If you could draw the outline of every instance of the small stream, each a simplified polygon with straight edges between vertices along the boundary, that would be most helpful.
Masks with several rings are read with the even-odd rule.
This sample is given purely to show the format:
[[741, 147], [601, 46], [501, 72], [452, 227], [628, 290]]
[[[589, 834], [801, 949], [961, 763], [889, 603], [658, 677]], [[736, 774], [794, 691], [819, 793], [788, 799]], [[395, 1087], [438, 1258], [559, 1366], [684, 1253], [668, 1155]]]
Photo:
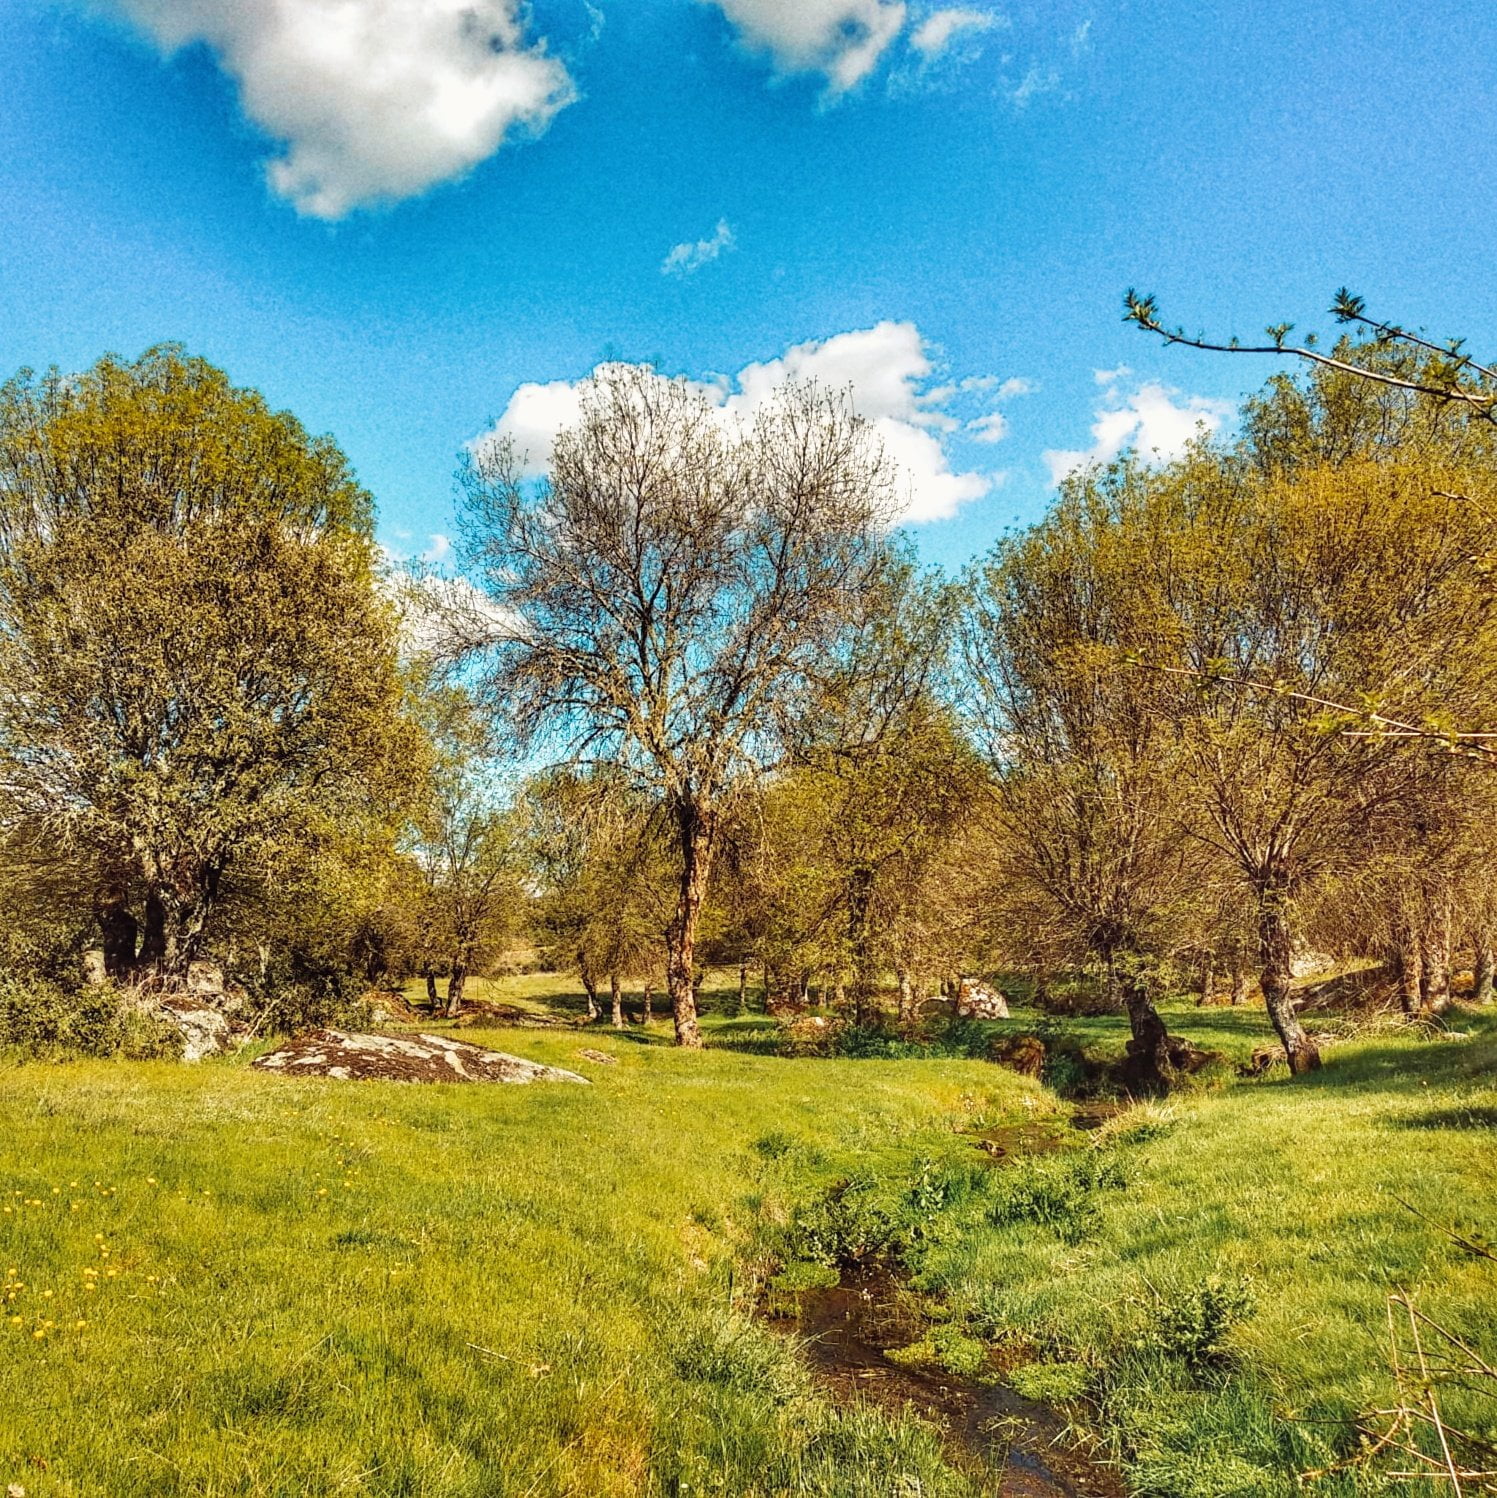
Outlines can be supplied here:
[[[1051, 1408], [1023, 1397], [1002, 1382], [964, 1378], [934, 1367], [912, 1367], [891, 1361], [884, 1353], [919, 1341], [927, 1328], [916, 1303], [885, 1266], [867, 1265], [847, 1269], [837, 1286], [797, 1292], [797, 1315], [772, 1323], [799, 1340], [819, 1387], [835, 1401], [862, 1400], [892, 1412], [909, 1410], [941, 1430], [949, 1461], [988, 1492], [1006, 1498], [1124, 1498], [1125, 1489], [1114, 1469], [1093, 1462], [1068, 1438], [1066, 1421]], [[1046, 1126], [1012, 1125], [969, 1137], [996, 1161], [1057, 1148], [1063, 1135]], [[1101, 1119], [1078, 1114], [1074, 1127], [1095, 1127]]]

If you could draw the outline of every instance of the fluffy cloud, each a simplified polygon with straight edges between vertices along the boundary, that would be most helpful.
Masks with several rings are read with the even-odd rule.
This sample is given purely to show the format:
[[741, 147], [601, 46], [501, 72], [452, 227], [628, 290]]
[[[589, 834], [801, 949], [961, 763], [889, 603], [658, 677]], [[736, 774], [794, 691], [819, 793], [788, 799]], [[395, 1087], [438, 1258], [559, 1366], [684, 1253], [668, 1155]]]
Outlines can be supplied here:
[[726, 250], [734, 247], [735, 242], [732, 230], [725, 219], [719, 221], [713, 234], [707, 239], [678, 243], [669, 251], [661, 265], [662, 274], [686, 276], [715, 260]]
[[515, 131], [541, 132], [574, 95], [567, 69], [525, 34], [520, 0], [115, 0], [116, 5], [166, 52], [201, 42], [238, 83], [244, 113], [285, 148], [267, 167], [271, 186], [307, 216], [334, 220], [362, 205], [405, 198], [464, 173], [494, 153]]
[[[945, 438], [963, 424], [950, 407], [959, 400], [959, 386], [930, 384], [935, 365], [915, 324], [885, 321], [871, 328], [795, 345], [776, 359], [748, 364], [736, 375], [694, 385], [721, 411], [725, 420], [750, 420], [786, 381], [813, 381], [826, 388], [848, 390], [854, 408], [873, 426], [890, 457], [899, 465], [907, 497], [901, 522], [916, 523], [951, 517], [959, 507], [988, 493], [1000, 477], [990, 473], [954, 470]], [[541, 476], [549, 464], [555, 434], [579, 419], [583, 381], [520, 385], [494, 428], [476, 441], [509, 439], [530, 476]], [[997, 441], [1001, 432], [983, 432], [979, 416], [976, 441]]]
[[768, 54], [777, 70], [783, 74], [822, 73], [833, 96], [852, 88], [875, 68], [884, 52], [904, 28], [907, 11], [903, 0], [704, 0], [720, 9], [749, 48]]
[[1194, 396], [1177, 401], [1178, 392], [1155, 382], [1147, 382], [1128, 395], [1115, 388], [1117, 380], [1127, 373], [1126, 368], [1116, 371], [1097, 371], [1097, 380], [1111, 389], [1108, 405], [1096, 412], [1092, 429], [1093, 445], [1087, 450], [1048, 450], [1042, 453], [1053, 485], [1087, 465], [1109, 463], [1129, 447], [1143, 455], [1167, 461], [1181, 455], [1203, 426], [1208, 432], [1216, 432], [1234, 411], [1230, 402]]
[[965, 8], [952, 8], [933, 12], [915, 29], [910, 38], [910, 45], [927, 60], [933, 60], [944, 52], [954, 37], [963, 31], [988, 30], [998, 23], [996, 17], [990, 13]]

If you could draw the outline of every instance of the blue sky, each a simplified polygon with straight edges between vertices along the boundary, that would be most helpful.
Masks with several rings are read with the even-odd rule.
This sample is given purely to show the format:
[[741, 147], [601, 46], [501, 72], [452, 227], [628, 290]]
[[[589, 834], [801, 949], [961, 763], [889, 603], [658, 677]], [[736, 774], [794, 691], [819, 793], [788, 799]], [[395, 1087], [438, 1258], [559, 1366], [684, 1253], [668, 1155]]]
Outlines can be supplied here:
[[1131, 440], [1167, 446], [1262, 382], [1268, 364], [1159, 347], [1120, 323], [1121, 291], [1136, 283], [1185, 324], [1250, 334], [1281, 318], [1323, 328], [1329, 295], [1344, 281], [1384, 314], [1497, 347], [1491, 228], [1497, 162], [1487, 147], [1497, 49], [1490, 4], [1135, 4], [786, 0], [312, 0], [0, 0], [0, 370], [86, 363], [175, 338], [341, 442], [378, 500], [386, 543], [414, 555], [451, 532], [452, 473], [460, 446], [499, 420], [543, 460], [546, 425], [564, 417], [572, 383], [605, 358], [654, 359], [665, 372], [718, 381], [724, 403], [749, 405], [786, 373], [845, 381], [908, 464], [914, 532], [925, 556], [955, 566], [1044, 509], [1058, 468]]

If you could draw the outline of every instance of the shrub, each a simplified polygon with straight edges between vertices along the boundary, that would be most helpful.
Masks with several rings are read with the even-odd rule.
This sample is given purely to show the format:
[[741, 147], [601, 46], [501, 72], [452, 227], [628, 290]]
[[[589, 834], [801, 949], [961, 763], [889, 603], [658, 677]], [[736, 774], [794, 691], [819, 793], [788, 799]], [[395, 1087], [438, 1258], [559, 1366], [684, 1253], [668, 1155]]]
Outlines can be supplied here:
[[1100, 1192], [1122, 1187], [1126, 1180], [1117, 1164], [1098, 1151], [1090, 1150], [1020, 1161], [1002, 1175], [999, 1193], [989, 1212], [990, 1221], [999, 1226], [1030, 1223], [1048, 1228], [1066, 1242], [1077, 1242], [1093, 1228], [1100, 1210], [1095, 1198]]
[[1233, 1360], [1228, 1338], [1235, 1327], [1253, 1313], [1254, 1301], [1247, 1279], [1229, 1281], [1213, 1276], [1155, 1301], [1140, 1342], [1146, 1348], [1180, 1360], [1194, 1373], [1206, 1372], [1226, 1366]]
[[344, 965], [321, 960], [305, 953], [293, 952], [277, 957], [248, 991], [247, 1016], [255, 1030], [267, 1033], [296, 1034], [307, 1030], [331, 1027], [356, 1030], [369, 1029], [375, 1022], [375, 1010], [367, 1000], [364, 980]]
[[31, 1058], [63, 1059], [70, 1056], [115, 1057], [146, 1059], [181, 1055], [182, 1035], [174, 1025], [135, 1004], [109, 984], [72, 991], [43, 978], [23, 979], [9, 974], [0, 979], [0, 1048]]

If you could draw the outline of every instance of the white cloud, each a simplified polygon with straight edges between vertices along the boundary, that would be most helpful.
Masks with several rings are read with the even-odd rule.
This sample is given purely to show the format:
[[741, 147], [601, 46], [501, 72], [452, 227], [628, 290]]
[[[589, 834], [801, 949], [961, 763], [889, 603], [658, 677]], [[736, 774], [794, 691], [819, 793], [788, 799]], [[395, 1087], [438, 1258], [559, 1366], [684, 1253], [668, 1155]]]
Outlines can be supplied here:
[[1023, 108], [1034, 98], [1059, 88], [1061, 80], [1059, 74], [1054, 69], [1046, 69], [1034, 64], [1029, 69], [1021, 82], [1010, 94], [1011, 101], [1017, 108]]
[[1093, 378], [1098, 385], [1107, 386], [1112, 385], [1130, 376], [1133, 372], [1131, 367], [1125, 364], [1121, 364], [1113, 369], [1098, 369], [1093, 371]]
[[832, 95], [843, 93], [867, 77], [904, 26], [907, 12], [903, 0], [704, 0], [719, 7], [750, 49], [768, 53], [778, 73], [822, 73]]
[[990, 29], [997, 24], [997, 18], [992, 13], [962, 8], [952, 8], [933, 12], [915, 30], [910, 38], [910, 45], [927, 60], [932, 60], [941, 55], [955, 36], [964, 31], [978, 31]]
[[687, 241], [676, 244], [668, 253], [661, 265], [662, 274], [689, 275], [718, 258], [726, 250], [734, 248], [735, 240], [732, 230], [725, 219], [720, 219], [710, 238], [693, 242]]
[[[825, 388], [847, 390], [854, 409], [872, 425], [890, 457], [899, 465], [908, 497], [900, 521], [914, 523], [949, 518], [959, 507], [988, 493], [1001, 478], [991, 472], [955, 471], [943, 437], [962, 423], [945, 405], [956, 396], [955, 386], [930, 384], [934, 365], [924, 340], [914, 323], [885, 321], [869, 328], [795, 345], [778, 358], [748, 364], [734, 376], [693, 383], [723, 414], [724, 418], [748, 420], [788, 381], [813, 381]], [[547, 470], [556, 433], [579, 420], [583, 380], [520, 385], [492, 430], [474, 441], [511, 440], [527, 475], [538, 478]], [[995, 434], [977, 440], [997, 441]]]
[[968, 423], [966, 429], [971, 440], [986, 443], [995, 443], [1005, 438], [1008, 433], [1008, 420], [1004, 413], [995, 411], [974, 419]]
[[432, 533], [429, 538], [429, 545], [422, 553], [420, 559], [424, 563], [430, 565], [438, 565], [446, 561], [452, 555], [453, 549], [450, 538], [440, 533]]
[[359, 206], [405, 198], [461, 175], [494, 153], [514, 132], [540, 133], [575, 94], [565, 67], [525, 34], [521, 0], [115, 0], [115, 4], [167, 53], [195, 43], [206, 44], [238, 86], [247, 117], [285, 148], [266, 168], [272, 188], [311, 218], [338, 219]]
[[[1216, 432], [1233, 413], [1232, 403], [1193, 395], [1177, 402], [1178, 392], [1155, 382], [1146, 382], [1130, 395], [1113, 392], [1112, 404], [1096, 412], [1092, 428], [1093, 444], [1088, 450], [1047, 450], [1042, 454], [1053, 484], [1092, 464], [1106, 465], [1130, 447], [1141, 455], [1167, 461], [1181, 455], [1203, 426], [1207, 432]], [[1120, 371], [1097, 371], [1098, 382], [1108, 384], [1120, 378]]]

